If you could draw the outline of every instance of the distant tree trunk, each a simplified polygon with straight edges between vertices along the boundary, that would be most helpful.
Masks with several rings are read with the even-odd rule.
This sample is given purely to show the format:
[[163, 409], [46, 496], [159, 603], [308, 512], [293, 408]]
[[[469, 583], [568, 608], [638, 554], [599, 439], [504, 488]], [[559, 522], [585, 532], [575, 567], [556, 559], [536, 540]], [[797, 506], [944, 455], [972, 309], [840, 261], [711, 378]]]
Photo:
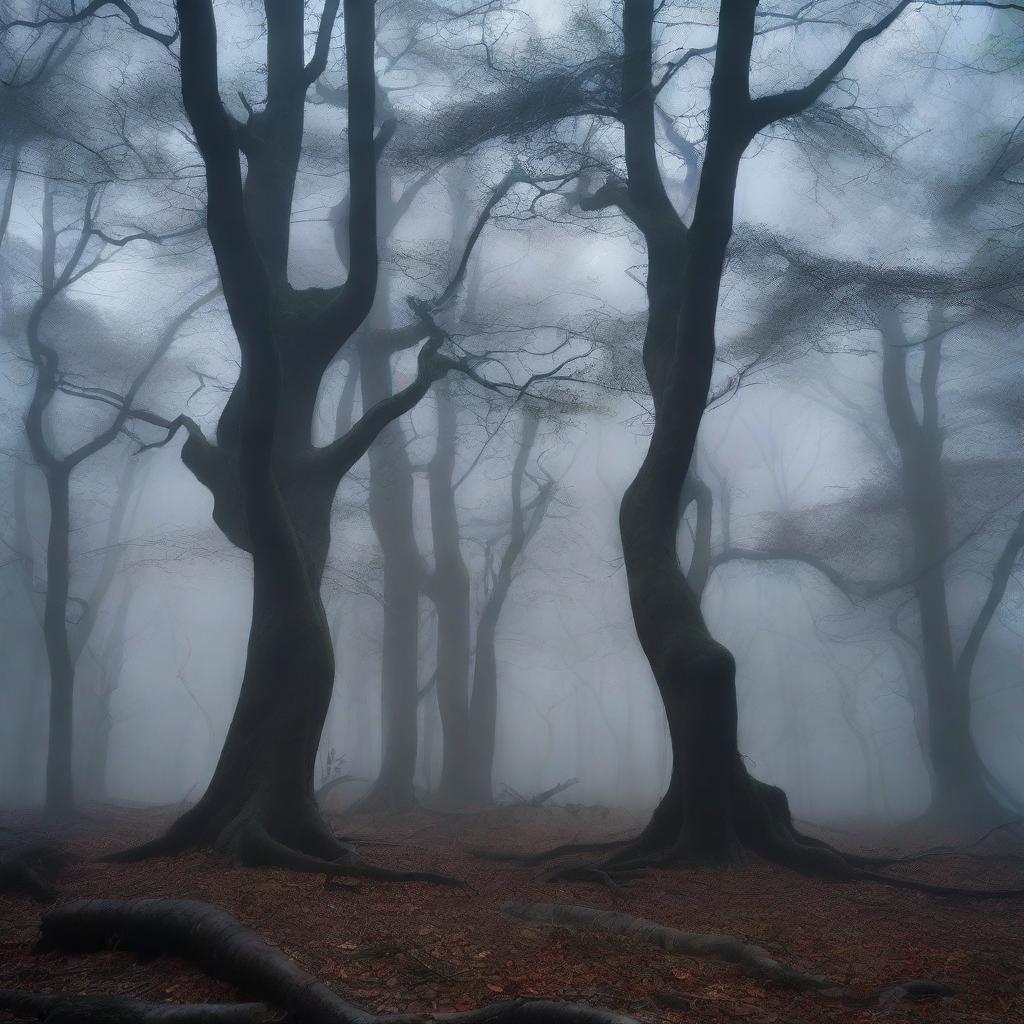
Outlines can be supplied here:
[[442, 728], [443, 756], [438, 798], [442, 803], [459, 806], [471, 800], [469, 700], [470, 644], [470, 578], [462, 552], [453, 478], [456, 458], [457, 416], [447, 382], [440, 382], [434, 389], [437, 413], [437, 437], [435, 453], [428, 468], [428, 479], [435, 566], [427, 584], [427, 592], [437, 609], [437, 698]]
[[468, 795], [472, 803], [488, 803], [493, 801], [493, 771], [497, 727], [498, 683], [496, 640], [498, 622], [512, 583], [517, 562], [545, 515], [552, 495], [553, 483], [548, 481], [529, 505], [524, 503], [524, 481], [527, 463], [535, 441], [539, 424], [536, 414], [527, 407], [524, 412], [521, 436], [511, 478], [511, 515], [508, 541], [492, 580], [477, 625], [472, 690], [469, 706]]
[[116, 608], [98, 662], [98, 676], [90, 727], [87, 736], [88, 747], [85, 760], [85, 789], [91, 799], [102, 801], [107, 798], [107, 775], [113, 719], [113, 697], [119, 686], [127, 637], [126, 628], [136, 589], [129, 579], [123, 583]]
[[945, 322], [941, 306], [934, 307], [925, 344], [920, 383], [922, 399], [920, 417], [911, 398], [907, 362], [910, 345], [897, 311], [880, 301], [876, 305], [883, 352], [882, 375], [884, 401], [889, 424], [899, 452], [904, 505], [914, 543], [909, 570], [919, 615], [921, 636], [920, 652], [927, 703], [925, 752], [933, 790], [927, 816], [943, 823], [955, 822], [970, 827], [983, 827], [1004, 821], [1012, 810], [991, 790], [992, 777], [981, 758], [971, 731], [971, 671], [974, 659], [956, 659], [948, 602], [946, 568], [950, 545], [948, 500], [943, 470], [943, 433], [939, 419], [938, 390]]
[[31, 642], [31, 659], [24, 662], [27, 672], [21, 681], [22, 701], [19, 715], [11, 723], [11, 748], [14, 753], [13, 794], [23, 798], [39, 789], [40, 774], [45, 765], [48, 743], [44, 729], [43, 701], [48, 699], [48, 688], [44, 679], [48, 654], [42, 634], [42, 611], [36, 599], [36, 565], [33, 536], [29, 524], [30, 520], [28, 488], [29, 469], [25, 463], [19, 461], [14, 468], [13, 500], [15, 516], [14, 540], [24, 594], [34, 620], [39, 625], [38, 642]]
[[[370, 792], [358, 803], [361, 810], [405, 810], [415, 805], [414, 781], [416, 765], [420, 571], [420, 557], [414, 530], [414, 479], [406, 447], [407, 442], [400, 424], [394, 421], [383, 430], [369, 450], [370, 472], [369, 510], [384, 562], [382, 660], [382, 712], [383, 734], [382, 762], [378, 778]], [[390, 353], [377, 346], [367, 345], [360, 350], [360, 372], [364, 409], [392, 397]]]
[[71, 654], [67, 621], [70, 578], [70, 471], [60, 464], [47, 466], [45, 471], [50, 513], [47, 549], [47, 588], [45, 597], [43, 630], [50, 672], [49, 739], [47, 762], [45, 812], [48, 817], [61, 818], [74, 814], [75, 808], [72, 761], [75, 666]]

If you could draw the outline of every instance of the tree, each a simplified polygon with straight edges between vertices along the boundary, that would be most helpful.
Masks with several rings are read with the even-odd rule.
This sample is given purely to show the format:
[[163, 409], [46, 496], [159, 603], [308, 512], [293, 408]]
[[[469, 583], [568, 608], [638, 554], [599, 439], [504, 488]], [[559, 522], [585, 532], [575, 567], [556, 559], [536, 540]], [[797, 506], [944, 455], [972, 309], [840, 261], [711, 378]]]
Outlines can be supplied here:
[[[141, 857], [207, 844], [219, 845], [251, 863], [277, 863], [299, 869], [392, 876], [354, 862], [353, 851], [335, 838], [317, 809], [312, 790], [316, 752], [333, 685], [333, 651], [319, 589], [329, 542], [331, 506], [339, 483], [386, 425], [413, 407], [435, 381], [457, 367], [486, 384], [474, 370], [475, 360], [441, 352], [448, 336], [434, 317], [459, 284], [432, 300], [415, 300], [410, 331], [421, 341], [417, 375], [409, 385], [365, 409], [345, 433], [323, 446], [313, 445], [312, 426], [322, 378], [373, 306], [377, 282], [377, 164], [395, 126], [375, 119], [374, 22], [372, 5], [350, 0], [344, 8], [347, 96], [349, 203], [346, 283], [333, 288], [296, 288], [287, 280], [291, 206], [300, 163], [307, 92], [326, 68], [340, 2], [325, 2], [309, 61], [304, 54], [304, 13], [300, 5], [267, 2], [267, 104], [238, 121], [226, 108], [219, 94], [216, 24], [211, 2], [178, 4], [182, 99], [207, 176], [207, 226], [227, 308], [241, 353], [241, 370], [212, 440], [184, 413], [173, 418], [131, 408], [130, 395], [108, 396], [122, 418], [164, 428], [163, 445], [179, 430], [187, 431], [182, 460], [214, 497], [214, 520], [234, 544], [252, 554], [254, 601], [247, 660], [238, 704], [215, 773], [203, 797], [163, 836], [123, 856]], [[146, 26], [128, 4], [113, 5], [133, 29], [171, 49], [179, 33]], [[98, 3], [36, 25], [79, 23], [108, 5]], [[464, 252], [461, 274], [482, 226], [480, 221]]]
[[[42, 624], [50, 675], [49, 737], [45, 809], [50, 817], [66, 817], [75, 811], [72, 761], [75, 667], [96, 616], [99, 592], [86, 602], [75, 631], [80, 639], [72, 640], [69, 628], [71, 596], [71, 478], [78, 466], [117, 441], [131, 413], [138, 393], [187, 320], [211, 298], [208, 292], [171, 320], [124, 396], [117, 396], [115, 413], [98, 433], [63, 450], [52, 434], [53, 405], [60, 395], [104, 398], [76, 385], [62, 365], [60, 316], [68, 291], [119, 248], [133, 241], [158, 239], [146, 230], [117, 239], [108, 235], [95, 223], [102, 190], [96, 186], [89, 188], [70, 227], [58, 226], [55, 216], [56, 186], [46, 181], [43, 190], [41, 212], [40, 289], [25, 318], [24, 331], [29, 357], [35, 370], [35, 382], [25, 421], [25, 432], [32, 459], [43, 474], [46, 484], [49, 516]], [[62, 235], [70, 231], [73, 239], [69, 247], [61, 246]], [[99, 583], [100, 591], [108, 583], [111, 569]]]
[[493, 799], [492, 781], [498, 708], [498, 672], [496, 650], [496, 636], [499, 619], [514, 579], [518, 561], [547, 514], [555, 492], [555, 481], [549, 477], [535, 481], [535, 494], [525, 501], [524, 488], [528, 462], [536, 440], [540, 419], [537, 410], [527, 405], [523, 410], [519, 442], [510, 480], [511, 504], [507, 541], [499, 557], [494, 543], [488, 546], [485, 573], [485, 596], [476, 627], [472, 688], [468, 705], [468, 731], [467, 782], [470, 802], [487, 803]]
[[[950, 413], [941, 389], [944, 350], [954, 334], [993, 315], [1005, 316], [1006, 289], [1016, 284], [1017, 270], [987, 260], [956, 272], [888, 267], [883, 275], [870, 266], [782, 248], [810, 282], [845, 296], [847, 323], [877, 332], [881, 350], [880, 390], [885, 420], [896, 456], [891, 470], [884, 468], [831, 515], [818, 508], [775, 524], [761, 550], [727, 549], [715, 555], [714, 565], [735, 559], [804, 561], [855, 601], [909, 592], [917, 613], [919, 637], [908, 644], [919, 662], [924, 687], [922, 752], [931, 776], [932, 794], [926, 815], [937, 822], [987, 828], [1004, 820], [1017, 803], [987, 768], [971, 732], [973, 670], [984, 638], [999, 607], [1024, 544], [1024, 524], [1020, 519], [1004, 533], [988, 571], [989, 585], [971, 618], [960, 626], [951, 593], [958, 552], [980, 534], [993, 533], [988, 521], [1019, 502], [1022, 469], [1016, 456], [982, 460], [953, 458], [946, 452]], [[885, 554], [886, 570], [895, 563], [899, 572], [874, 580], [857, 580], [843, 563], [869, 564], [873, 556], [860, 537]], [[832, 404], [868, 434], [873, 424], [863, 423], [864, 405], [848, 393], [832, 395]], [[907, 324], [925, 305], [927, 328], [917, 337], [908, 336]], [[961, 403], [992, 405], [992, 397], [963, 387]], [[906, 633], [896, 624], [893, 642], [906, 644]], [[1001, 417], [1010, 407], [996, 400], [994, 412]], [[865, 523], [870, 517], [875, 525], [865, 536]], [[899, 607], [891, 613], [898, 624]]]
[[[725, 258], [733, 231], [735, 189], [741, 159], [754, 137], [775, 123], [798, 116], [815, 104], [865, 44], [883, 33], [910, 5], [897, 2], [881, 19], [856, 32], [835, 58], [804, 86], [754, 98], [750, 91], [751, 57], [757, 31], [757, 4], [745, 1], [720, 4], [710, 87], [704, 159], [690, 223], [684, 223], [666, 190], [657, 155], [656, 102], [659, 85], [652, 83], [654, 4], [648, 0], [625, 0], [622, 10], [623, 55], [618, 116], [624, 132], [625, 176], [611, 177], [597, 191], [579, 198], [583, 209], [617, 207], [635, 225], [646, 241], [648, 316], [643, 347], [644, 366], [654, 405], [654, 425], [647, 454], [621, 505], [620, 528], [635, 625], [667, 712], [674, 754], [670, 785], [641, 836], [613, 858], [619, 865], [653, 857], [718, 861], [731, 859], [742, 846], [800, 870], [842, 878], [868, 877], [859, 864], [796, 832], [783, 791], [752, 778], [738, 753], [735, 660], [708, 631], [697, 599], [678, 564], [677, 537], [681, 500], [712, 382], [716, 347], [716, 323]], [[661, 84], [698, 51], [694, 47], [662, 73]]]

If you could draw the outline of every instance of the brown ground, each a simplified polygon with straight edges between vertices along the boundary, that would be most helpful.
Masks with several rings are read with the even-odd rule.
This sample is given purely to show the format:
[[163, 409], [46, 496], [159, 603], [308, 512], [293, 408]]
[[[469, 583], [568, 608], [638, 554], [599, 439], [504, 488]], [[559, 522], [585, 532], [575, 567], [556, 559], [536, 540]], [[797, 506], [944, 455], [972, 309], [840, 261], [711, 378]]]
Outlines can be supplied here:
[[[827, 885], [757, 861], [722, 871], [678, 869], [652, 872], [620, 894], [594, 884], [544, 883], [545, 870], [484, 862], [467, 853], [471, 846], [536, 849], [557, 843], [615, 836], [631, 828], [630, 821], [594, 810], [508, 808], [461, 820], [418, 813], [335, 824], [338, 829], [395, 841], [399, 846], [366, 848], [366, 856], [386, 866], [426, 868], [456, 874], [470, 883], [466, 890], [361, 881], [357, 892], [326, 890], [323, 877], [233, 867], [211, 852], [133, 865], [99, 864], [88, 858], [152, 837], [170, 819], [169, 812], [102, 809], [64, 836], [71, 849], [86, 859], [69, 870], [60, 883], [61, 897], [191, 897], [217, 902], [343, 996], [376, 1011], [460, 1009], [518, 996], [566, 999], [602, 1005], [647, 1021], [807, 1022], [812, 1021], [1024, 1021], [1024, 901], [969, 902], [892, 890], [876, 885]], [[946, 980], [958, 995], [863, 1010], [747, 977], [731, 965], [682, 957], [624, 938], [596, 933], [526, 927], [504, 916], [498, 908], [507, 899], [565, 902], [619, 910], [689, 931], [726, 933], [765, 947], [782, 963], [864, 990], [913, 977]], [[31, 952], [41, 908], [23, 896], [0, 896], [0, 988], [117, 994], [156, 1001], [230, 1000], [243, 996], [171, 957], [145, 962], [123, 952], [86, 956]], [[972, 856], [940, 856], [899, 870], [930, 881], [977, 886], [1024, 886], [1024, 864], [1006, 831], [987, 840]], [[30, 823], [0, 816], [0, 824], [19, 827]]]

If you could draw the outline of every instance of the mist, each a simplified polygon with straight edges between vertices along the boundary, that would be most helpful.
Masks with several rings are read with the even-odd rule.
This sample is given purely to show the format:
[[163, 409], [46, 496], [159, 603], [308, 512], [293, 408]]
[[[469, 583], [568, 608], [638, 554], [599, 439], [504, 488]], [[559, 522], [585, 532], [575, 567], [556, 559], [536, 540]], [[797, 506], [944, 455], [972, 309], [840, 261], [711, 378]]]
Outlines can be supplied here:
[[[710, 893], [729, 906], [729, 872], [787, 871], [816, 895], [836, 881], [948, 894], [1019, 896], [1019, 822], [1024, 804], [1024, 402], [1020, 70], [1024, 25], [1018, 4], [817, 1], [803, 4], [397, 0], [48, 4], [9, 0], [0, 21], [0, 821], [0, 892], [8, 861], [33, 895], [62, 900], [121, 892], [211, 900], [209, 913], [245, 915], [226, 895], [244, 867], [262, 887], [276, 870], [362, 886], [478, 884], [480, 847], [509, 892], [549, 845], [579, 857], [546, 877], [569, 901], [632, 912], [622, 891], [641, 892], [646, 918], [692, 931], [673, 871], [709, 874]], [[398, 1010], [471, 1010], [495, 992], [560, 1000], [541, 983], [493, 978], [463, 1006], [443, 970], [434, 996]], [[672, 1002], [633, 1003], [611, 983], [579, 997], [640, 1019], [683, 1019]], [[921, 991], [955, 1016], [936, 937]], [[891, 873], [888, 864], [940, 842], [949, 859]], [[1002, 844], [984, 871], [954, 851], [993, 836]], [[529, 922], [608, 928], [546, 904]], [[313, 1012], [275, 988], [262, 1012]], [[109, 885], [75, 859], [114, 856]], [[35, 990], [20, 959], [0, 988]], [[144, 872], [190, 864], [169, 888]], [[115, 908], [97, 929], [132, 936]], [[535, 1019], [574, 1020], [560, 1001]]]

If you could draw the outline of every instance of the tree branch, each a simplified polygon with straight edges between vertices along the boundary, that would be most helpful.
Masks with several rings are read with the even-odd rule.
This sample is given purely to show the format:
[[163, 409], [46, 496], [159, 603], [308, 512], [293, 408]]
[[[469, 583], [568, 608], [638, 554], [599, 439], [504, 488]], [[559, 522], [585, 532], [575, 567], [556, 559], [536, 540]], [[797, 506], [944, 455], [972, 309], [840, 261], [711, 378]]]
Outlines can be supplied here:
[[271, 282], [268, 271], [258, 253], [247, 223], [244, 207], [240, 159], [233, 122], [226, 112], [219, 94], [216, 21], [211, 0], [176, 0], [181, 36], [181, 78], [184, 107], [195, 132], [196, 143], [205, 164], [208, 196], [207, 226], [229, 311], [244, 357], [251, 338], [262, 336], [271, 320], [270, 311]]
[[313, 56], [304, 69], [304, 75], [307, 86], [313, 84], [323, 73], [326, 68], [329, 53], [332, 34], [341, 0], [325, 0], [321, 15]]
[[0, 22], [0, 29], [4, 30], [17, 27], [32, 28], [41, 28], [54, 25], [68, 25], [85, 21], [105, 7], [114, 7], [120, 12], [133, 30], [160, 43], [168, 49], [178, 38], [180, 32], [167, 33], [161, 32], [142, 23], [134, 9], [124, 0], [92, 0], [87, 6], [76, 12], [66, 15], [52, 15], [35, 21], [18, 19], [10, 21]]
[[1015, 564], [1024, 549], [1024, 513], [1022, 513], [1014, 530], [1009, 537], [995, 564], [989, 591], [956, 662], [957, 677], [965, 683], [969, 682], [977, 655], [985, 634], [1004, 595]]
[[352, 335], [368, 314], [376, 293], [379, 264], [377, 242], [377, 141], [374, 134], [376, 83], [374, 68], [375, 30], [373, 4], [360, 0], [345, 0], [343, 16], [347, 65], [348, 104], [347, 110], [349, 172], [349, 272], [344, 284], [337, 295], [311, 325], [312, 342], [331, 358]]
[[750, 102], [754, 133], [781, 119], [794, 116], [805, 110], [820, 98], [863, 46], [880, 35], [893, 24], [914, 0], [901, 0], [884, 16], [876, 22], [857, 31], [833, 61], [820, 72], [805, 86], [758, 98]]

